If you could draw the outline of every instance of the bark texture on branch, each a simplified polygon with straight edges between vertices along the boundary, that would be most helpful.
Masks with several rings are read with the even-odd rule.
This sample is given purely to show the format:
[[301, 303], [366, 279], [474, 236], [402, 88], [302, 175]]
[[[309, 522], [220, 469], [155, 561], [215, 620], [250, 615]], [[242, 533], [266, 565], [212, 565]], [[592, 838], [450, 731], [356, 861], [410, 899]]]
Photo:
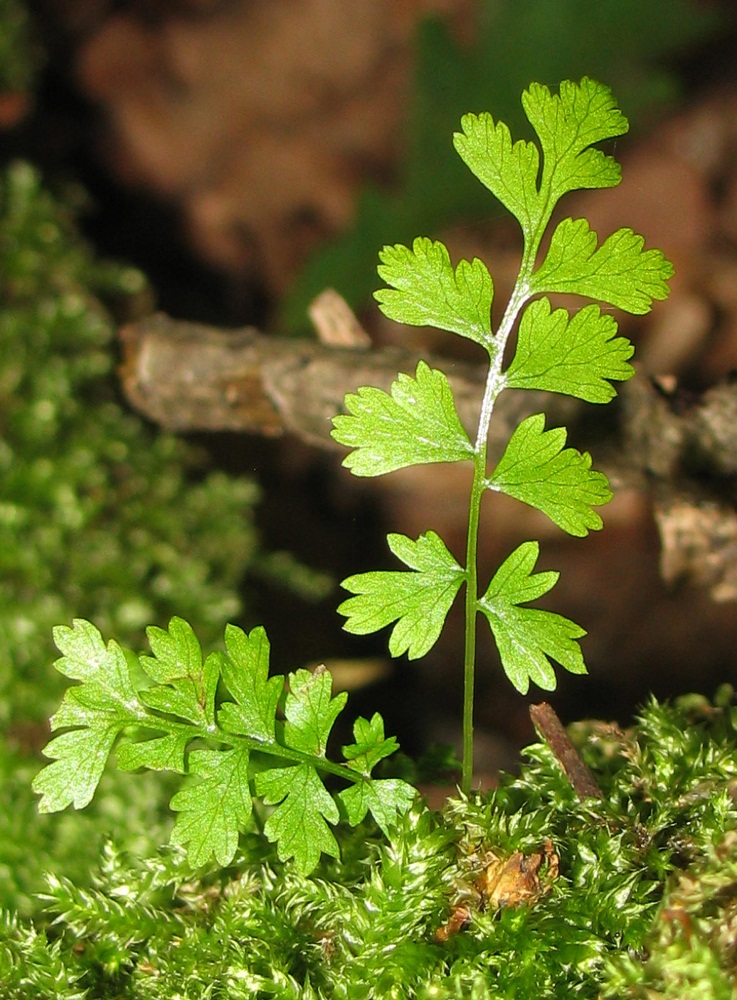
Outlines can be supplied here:
[[631, 468], [638, 468], [643, 485], [648, 486], [653, 499], [653, 511], [661, 542], [660, 571], [665, 583], [676, 584], [682, 581], [708, 588], [714, 601], [737, 601], [737, 382], [731, 380], [715, 385], [696, 398], [685, 396], [668, 380], [655, 381], [635, 379], [624, 388], [624, 435], [619, 448]]
[[[177, 321], [158, 313], [120, 331], [125, 353], [121, 372], [126, 395], [136, 409], [165, 428], [179, 432], [199, 430], [244, 432], [269, 436], [291, 433], [314, 446], [339, 448], [330, 436], [332, 417], [343, 410], [344, 395], [365, 384], [388, 390], [399, 372], [413, 373], [420, 358], [444, 370], [451, 384], [460, 418], [466, 427], [476, 426], [484, 385], [484, 372], [480, 367], [393, 348], [379, 350], [335, 348], [315, 341], [267, 336], [253, 328], [225, 331], [199, 324]], [[502, 443], [523, 416], [544, 408], [560, 420], [567, 419], [578, 404], [563, 397], [553, 400], [548, 393], [509, 393], [500, 399], [494, 435]]]
[[[421, 354], [394, 348], [370, 349], [336, 347], [313, 341], [266, 336], [252, 328], [230, 331], [179, 321], [158, 313], [121, 330], [124, 358], [121, 372], [125, 392], [133, 406], [161, 426], [174, 431], [230, 431], [272, 436], [290, 433], [315, 447], [337, 448], [330, 435], [332, 417], [343, 409], [343, 396], [366, 384], [388, 390], [399, 372], [413, 373]], [[723, 382], [697, 397], [686, 397], [664, 379], [657, 383], [641, 377], [621, 386], [616, 411], [618, 418], [606, 440], [597, 440], [596, 451], [615, 488], [633, 487], [650, 492], [662, 543], [661, 574], [668, 583], [684, 581], [708, 587], [715, 601], [737, 601], [737, 382]], [[546, 412], [549, 425], [576, 423], [579, 413], [593, 414], [597, 410], [568, 397], [529, 391], [504, 393], [497, 404], [490, 442], [491, 454], [498, 454], [521, 419], [533, 412]], [[483, 390], [484, 370], [479, 366], [424, 355], [426, 362], [445, 371], [452, 386], [460, 418], [467, 428], [475, 428]]]

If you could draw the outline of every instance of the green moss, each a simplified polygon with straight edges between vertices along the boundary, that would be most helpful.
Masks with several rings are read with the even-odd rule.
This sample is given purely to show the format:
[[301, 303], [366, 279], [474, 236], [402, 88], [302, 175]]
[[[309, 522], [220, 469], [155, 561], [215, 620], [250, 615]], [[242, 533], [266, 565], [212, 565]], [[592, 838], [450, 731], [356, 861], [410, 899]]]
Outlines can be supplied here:
[[[737, 713], [722, 700], [718, 706], [694, 699], [671, 706], [650, 703], [632, 732], [589, 723], [573, 730], [605, 796], [579, 803], [547, 746], [531, 746], [519, 777], [503, 777], [499, 787], [488, 794], [450, 801], [441, 814], [417, 805], [386, 843], [369, 827], [342, 831], [343, 862], [326, 861], [315, 878], [303, 878], [279, 862], [261, 837], [245, 835], [241, 854], [229, 870], [190, 873], [181, 854], [167, 850], [141, 862], [125, 851], [125, 836], [106, 850], [92, 890], [55, 877], [47, 891], [49, 936], [34, 937], [34, 968], [23, 973], [41, 998], [57, 996], [47, 985], [61, 961], [68, 981], [87, 988], [89, 997], [152, 998], [251, 997], [380, 998], [467, 998], [732, 997], [734, 976], [734, 887], [737, 882], [737, 742], [733, 728]], [[434, 939], [464, 885], [476, 877], [488, 849], [501, 856], [537, 850], [549, 837], [560, 858], [560, 875], [546, 879], [550, 889], [523, 906], [473, 910], [469, 926], [440, 944]], [[5, 924], [5, 955], [31, 936], [27, 927]]]
[[107, 303], [146, 293], [140, 272], [96, 261], [77, 234], [67, 213], [44, 189], [34, 169], [17, 163], [0, 176], [0, 484], [0, 719], [42, 718], [59, 695], [48, 667], [54, 656], [51, 627], [85, 615], [103, 629], [140, 645], [146, 623], [166, 623], [177, 608], [195, 623], [205, 642], [240, 612], [239, 585], [254, 557], [255, 539], [251, 518], [257, 492], [253, 482], [204, 471], [194, 450], [173, 436], [156, 432], [123, 406], [115, 373], [114, 320]]
[[45, 872], [62, 873], [80, 887], [89, 887], [99, 865], [101, 851], [110, 829], [137, 854], [147, 855], [168, 838], [171, 822], [166, 806], [167, 789], [171, 795], [171, 781], [159, 775], [145, 775], [135, 782], [120, 780], [124, 776], [112, 771], [103, 776], [100, 798], [82, 813], [68, 813], [55, 817], [37, 813], [37, 796], [31, 795], [30, 784], [40, 766], [40, 760], [12, 750], [0, 742], [0, 908], [22, 917], [37, 917], [43, 908], [36, 894], [44, 887]]

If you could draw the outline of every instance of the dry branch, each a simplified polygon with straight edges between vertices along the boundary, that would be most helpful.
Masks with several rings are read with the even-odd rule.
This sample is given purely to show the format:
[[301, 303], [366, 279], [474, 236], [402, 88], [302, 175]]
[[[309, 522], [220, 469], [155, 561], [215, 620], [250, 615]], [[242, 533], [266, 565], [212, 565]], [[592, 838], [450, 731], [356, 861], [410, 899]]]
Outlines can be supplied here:
[[[161, 426], [174, 431], [231, 431], [270, 436], [290, 433], [317, 447], [336, 447], [330, 436], [331, 418], [343, 409], [343, 397], [363, 384], [388, 390], [399, 371], [413, 372], [421, 355], [395, 348], [372, 349], [336, 347], [313, 341], [266, 336], [252, 328], [229, 331], [178, 321], [159, 313], [120, 331], [124, 349], [122, 376], [124, 389], [133, 406]], [[632, 487], [651, 492], [662, 543], [661, 573], [668, 582], [685, 580], [709, 587], [715, 600], [737, 600], [737, 383], [725, 382], [696, 397], [685, 396], [676, 387], [639, 377], [621, 387], [615, 425], [606, 441], [597, 440], [596, 451], [615, 488]], [[498, 401], [490, 444], [493, 451], [505, 444], [518, 422], [532, 412], [546, 412], [549, 425], [577, 423], [580, 412], [588, 415], [576, 436], [579, 446], [596, 410], [563, 396], [526, 391], [504, 393]], [[473, 365], [424, 355], [429, 364], [447, 372], [463, 424], [475, 427], [483, 389], [483, 370]]]
[[530, 718], [538, 734], [548, 745], [556, 757], [579, 799], [594, 798], [602, 799], [603, 795], [592, 773], [571, 741], [554, 709], [546, 701], [529, 707]]
[[[343, 409], [344, 395], [365, 384], [388, 390], [399, 371], [412, 372], [421, 358], [447, 372], [462, 423], [475, 426], [483, 392], [483, 370], [472, 365], [391, 348], [379, 350], [338, 348], [309, 340], [265, 336], [253, 328], [225, 331], [203, 325], [179, 322], [159, 313], [120, 331], [124, 349], [122, 380], [127, 397], [136, 409], [167, 429], [179, 432], [198, 430], [243, 432], [271, 436], [290, 433], [315, 446], [337, 448], [330, 435], [332, 417]], [[523, 416], [545, 407], [551, 412], [549, 395], [527, 392], [520, 394], [507, 393], [506, 407], [500, 404], [499, 411], [508, 420], [498, 419], [496, 432], [500, 442], [507, 440], [512, 429]], [[554, 403], [556, 419], [565, 420], [577, 404], [562, 397]]]

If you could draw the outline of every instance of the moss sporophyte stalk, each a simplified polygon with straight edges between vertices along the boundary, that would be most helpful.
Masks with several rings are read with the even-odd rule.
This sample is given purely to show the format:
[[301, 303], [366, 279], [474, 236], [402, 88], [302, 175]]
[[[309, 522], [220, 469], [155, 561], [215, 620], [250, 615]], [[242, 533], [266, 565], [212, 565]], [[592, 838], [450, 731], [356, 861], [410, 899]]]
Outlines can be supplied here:
[[[469, 462], [473, 470], [465, 553], [453, 554], [432, 529], [415, 539], [390, 533], [388, 547], [407, 569], [361, 573], [342, 582], [351, 596], [340, 605], [347, 631], [364, 635], [392, 625], [389, 647], [392, 656], [422, 657], [436, 644], [451, 606], [463, 587], [465, 608], [464, 691], [462, 792], [470, 792], [473, 778], [473, 699], [478, 615], [491, 627], [505, 673], [522, 694], [533, 683], [548, 691], [556, 686], [553, 662], [578, 675], [586, 672], [579, 641], [585, 630], [559, 614], [526, 606], [553, 588], [557, 572], [534, 572], [540, 544], [529, 539], [510, 553], [489, 581], [479, 579], [477, 560], [483, 496], [500, 491], [538, 509], [569, 535], [582, 536], [603, 526], [596, 509], [612, 498], [606, 476], [593, 469], [590, 456], [566, 445], [565, 428], [546, 428], [544, 414], [530, 415], [516, 427], [500, 456], [488, 455], [487, 438], [497, 399], [506, 389], [534, 389], [566, 394], [593, 403], [607, 403], [616, 395], [612, 383], [631, 378], [633, 348], [598, 302], [640, 315], [666, 296], [673, 268], [658, 249], [644, 249], [644, 239], [625, 227], [600, 242], [585, 220], [565, 218], [553, 227], [545, 252], [540, 251], [558, 201], [570, 190], [613, 187], [621, 180], [618, 163], [593, 145], [626, 133], [628, 126], [608, 88], [587, 78], [561, 83], [558, 95], [536, 83], [521, 95], [524, 111], [539, 141], [513, 141], [507, 126], [487, 114], [463, 116], [454, 147], [471, 171], [518, 220], [524, 240], [518, 277], [496, 329], [492, 327], [493, 280], [485, 264], [476, 258], [453, 265], [445, 245], [424, 237], [382, 250], [379, 273], [386, 286], [375, 294], [384, 315], [404, 324], [433, 326], [475, 341], [488, 370], [476, 429], [463, 427], [446, 374], [420, 361], [414, 374], [399, 374], [389, 393], [366, 386], [345, 397], [345, 413], [334, 418], [334, 438], [352, 449], [343, 462], [356, 476], [376, 476], [421, 463]], [[375, 767], [398, 748], [379, 715], [357, 720], [339, 763], [326, 758], [326, 742], [347, 695], [332, 696], [330, 674], [298, 670], [287, 677], [268, 675], [268, 641], [263, 629], [226, 628], [225, 650], [205, 657], [189, 624], [174, 618], [167, 629], [148, 629], [153, 656], [134, 656], [83, 620], [55, 631], [62, 655], [56, 669], [81, 683], [68, 689], [51, 725], [56, 734], [44, 752], [52, 760], [34, 780], [43, 812], [89, 803], [113, 748], [121, 770], [166, 769], [193, 777], [170, 800], [177, 817], [171, 840], [186, 847], [193, 865], [228, 865], [235, 856], [240, 831], [252, 820], [254, 795], [268, 807], [263, 833], [302, 875], [314, 870], [322, 854], [339, 856], [332, 828], [342, 818], [355, 827], [370, 813], [384, 833], [409, 809], [416, 792], [402, 779], [373, 777]], [[548, 295], [565, 292], [597, 301], [570, 309], [552, 306]], [[327, 775], [346, 786], [334, 792], [323, 783]], [[505, 366], [514, 330], [518, 336], [513, 356]]]

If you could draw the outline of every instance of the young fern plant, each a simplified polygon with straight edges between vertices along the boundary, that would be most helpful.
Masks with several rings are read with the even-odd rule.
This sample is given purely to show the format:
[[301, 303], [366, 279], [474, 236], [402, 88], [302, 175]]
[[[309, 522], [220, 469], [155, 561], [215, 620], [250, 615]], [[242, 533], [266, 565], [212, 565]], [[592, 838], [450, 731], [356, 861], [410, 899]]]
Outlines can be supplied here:
[[[465, 633], [462, 790], [470, 792], [473, 773], [473, 708], [478, 614], [489, 622], [506, 675], [523, 695], [531, 682], [548, 691], [557, 685], [552, 660], [574, 674], [587, 672], [578, 641], [586, 631], [559, 614], [524, 606], [548, 592], [559, 578], [556, 572], [533, 572], [540, 551], [537, 541], [525, 541], [508, 556], [483, 590], [478, 578], [477, 559], [482, 497], [489, 491], [501, 492], [534, 506], [570, 535], [582, 536], [603, 526], [595, 509], [612, 499], [607, 477], [591, 468], [591, 456], [566, 446], [565, 428], [545, 429], [544, 414], [531, 415], [517, 426], [501, 456], [490, 467], [486, 444], [496, 401], [505, 389], [535, 389], [567, 394], [592, 403], [608, 403], [616, 394], [611, 383], [632, 377], [632, 344], [618, 334], [615, 319], [594, 303], [574, 311], [552, 307], [548, 294], [573, 293], [638, 315], [650, 311], [653, 299], [665, 299], [673, 267], [658, 249], [644, 250], [644, 239], [625, 227], [600, 244], [585, 219], [564, 219], [554, 228], [546, 253], [539, 252], [556, 204], [568, 191], [612, 187], [621, 181], [617, 161], [592, 145], [625, 133], [629, 127], [607, 87], [585, 77], [578, 83], [563, 81], [558, 95], [536, 83], [521, 95], [524, 111], [540, 142], [512, 141], [508, 127], [487, 114], [464, 116], [453, 143], [464, 163], [518, 220], [525, 238], [519, 274], [496, 331], [490, 325], [494, 283], [482, 260], [461, 260], [455, 269], [443, 243], [420, 237], [411, 246], [385, 246], [378, 272], [388, 286], [374, 293], [385, 316], [400, 323], [433, 326], [473, 340], [487, 352], [488, 372], [475, 435], [469, 435], [460, 420], [447, 376], [420, 361], [414, 375], [400, 374], [389, 393], [366, 386], [345, 397], [346, 414], [334, 418], [333, 438], [353, 449], [343, 462], [357, 476], [376, 476], [409, 466], [439, 462], [472, 462], [465, 564], [459, 563], [436, 533], [430, 530], [415, 540], [395, 533], [388, 536], [389, 549], [410, 571], [372, 571], [348, 577], [341, 585], [353, 595], [339, 606], [349, 633], [368, 634], [394, 623], [388, 647], [392, 656], [422, 657], [435, 645], [458, 591], [465, 585]], [[510, 336], [518, 325], [518, 340], [512, 360], [503, 367]]]
[[[534, 573], [539, 543], [527, 540], [506, 559], [482, 593], [476, 573], [481, 501], [488, 491], [502, 491], [541, 510], [566, 532], [581, 536], [603, 524], [594, 509], [612, 497], [604, 474], [591, 469], [590, 457], [566, 446], [564, 428], [547, 430], [541, 413], [521, 421], [496, 465], [488, 466], [487, 437], [496, 400], [505, 388], [544, 389], [603, 404], [615, 396], [610, 382], [630, 378], [632, 348], [609, 315], [590, 303], [574, 313], [551, 306], [546, 294], [570, 291], [639, 314], [667, 295], [672, 266], [658, 250], [643, 250], [643, 238], [623, 228], [600, 245], [585, 220], [565, 219], [554, 229], [547, 252], [538, 263], [541, 242], [557, 201], [570, 190], [614, 186], [621, 176], [616, 162], [591, 144], [625, 133], [627, 125], [606, 87], [585, 78], [579, 83], [562, 83], [559, 96], [534, 83], [523, 96], [524, 107], [541, 143], [512, 142], [508, 128], [487, 115], [465, 115], [454, 143], [465, 163], [519, 220], [525, 241], [519, 276], [497, 331], [491, 330], [492, 278], [480, 259], [452, 266], [444, 244], [426, 239], [383, 249], [380, 273], [389, 287], [376, 293], [385, 315], [401, 322], [439, 327], [476, 341], [488, 354], [488, 374], [474, 442], [460, 422], [447, 376], [420, 361], [413, 377], [400, 373], [389, 394], [367, 386], [346, 397], [347, 413], [334, 418], [334, 438], [353, 449], [344, 462], [358, 476], [375, 476], [415, 464], [468, 461], [474, 464], [464, 567], [432, 530], [415, 539], [389, 534], [389, 547], [410, 571], [363, 573], [343, 581], [352, 596], [340, 606], [349, 631], [364, 635], [394, 623], [389, 646], [393, 656], [421, 657], [434, 645], [460, 588], [465, 585], [464, 729], [463, 790], [472, 788], [476, 620], [483, 614], [492, 628], [506, 674], [523, 694], [532, 681], [547, 690], [556, 685], [551, 659], [574, 673], [586, 672], [578, 641], [584, 630], [557, 614], [524, 606], [552, 589], [558, 573]], [[373, 777], [377, 764], [398, 748], [379, 715], [354, 722], [354, 739], [337, 762], [327, 758], [328, 738], [348, 696], [332, 695], [329, 672], [298, 670], [285, 676], [269, 676], [269, 645], [264, 629], [226, 628], [224, 650], [205, 656], [190, 625], [175, 617], [166, 629], [148, 628], [152, 656], [137, 656], [82, 619], [54, 630], [61, 656], [55, 668], [78, 684], [68, 688], [50, 726], [56, 733], [44, 751], [51, 760], [33, 780], [44, 813], [89, 804], [111, 754], [121, 770], [169, 770], [189, 778], [170, 800], [177, 817], [171, 840], [187, 849], [192, 866], [228, 865], [236, 855], [239, 832], [264, 820], [263, 833], [302, 875], [314, 870], [322, 853], [337, 857], [340, 849], [331, 828], [342, 818], [356, 826], [370, 813], [385, 834], [412, 803], [415, 790], [399, 779]], [[504, 368], [505, 349], [518, 320], [518, 345], [512, 361]], [[254, 811], [254, 795], [267, 808]]]
[[[348, 697], [344, 692], [332, 697], [329, 672], [301, 670], [269, 677], [269, 643], [263, 627], [247, 633], [231, 624], [225, 630], [225, 650], [204, 655], [189, 623], [173, 617], [167, 631], [153, 626], [146, 630], [153, 656], [138, 656], [112, 640], [105, 644], [98, 629], [82, 619], [54, 630], [55, 643], [63, 655], [54, 665], [63, 674], [82, 683], [68, 688], [50, 727], [66, 730], [53, 738], [44, 751], [52, 760], [34, 779], [33, 789], [41, 795], [39, 811], [56, 812], [71, 804], [79, 809], [90, 803], [112, 750], [120, 770], [169, 770], [195, 779], [176, 792], [169, 803], [178, 816], [170, 840], [186, 849], [191, 866], [230, 865], [237, 851], [239, 832], [260, 820], [254, 815], [253, 794], [273, 808], [262, 829], [266, 837], [276, 844], [280, 860], [292, 859], [299, 874], [310, 874], [323, 853], [339, 858], [339, 846], [329, 826], [342, 817], [355, 827], [370, 812], [385, 834], [394, 825], [398, 812], [407, 811], [416, 793], [400, 779], [371, 777], [375, 766], [399, 747], [394, 737], [385, 738], [383, 721], [377, 712], [370, 721], [359, 717], [353, 728], [355, 743], [343, 747], [343, 762], [333, 762], [325, 756], [329, 734]], [[329, 774], [347, 786], [331, 794], [323, 782]]]

